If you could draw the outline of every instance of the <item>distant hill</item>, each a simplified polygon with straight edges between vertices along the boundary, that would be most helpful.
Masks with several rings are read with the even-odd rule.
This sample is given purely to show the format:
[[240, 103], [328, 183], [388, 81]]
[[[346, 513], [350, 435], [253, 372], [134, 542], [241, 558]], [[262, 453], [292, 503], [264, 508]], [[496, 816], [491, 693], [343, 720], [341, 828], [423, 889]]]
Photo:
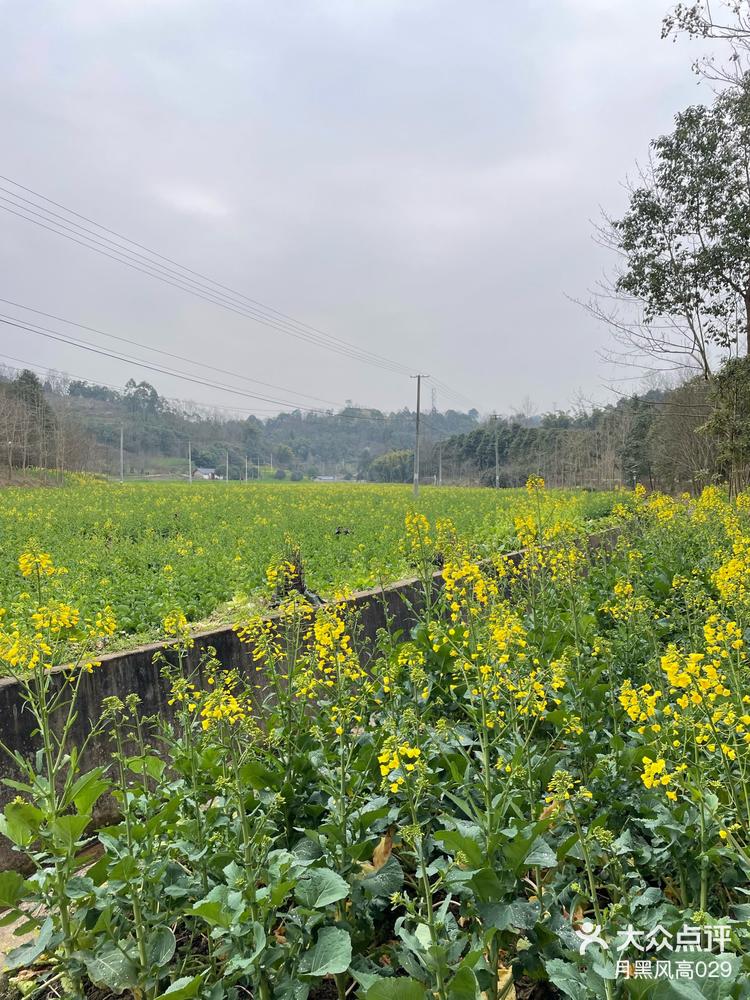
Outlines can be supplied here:
[[[191, 406], [164, 399], [150, 383], [129, 380], [122, 391], [62, 377], [42, 382], [34, 373], [5, 370], [0, 376], [0, 440], [11, 440], [13, 466], [50, 465], [118, 475], [121, 427], [126, 475], [187, 475], [188, 441], [194, 465], [215, 470], [224, 476], [228, 452], [230, 478], [244, 478], [247, 458], [248, 476], [273, 474], [298, 477], [333, 476], [340, 478], [367, 478], [371, 462], [387, 452], [413, 448], [415, 413], [406, 409], [392, 413], [350, 405], [338, 412], [289, 411], [263, 420], [255, 416], [237, 417], [225, 411]], [[469, 432], [478, 425], [478, 412], [449, 411], [424, 413], [424, 444]], [[34, 431], [39, 418], [46, 430]]]
[[[266, 418], [244, 417], [164, 399], [150, 383], [129, 381], [122, 391], [60, 377], [43, 382], [31, 371], [0, 370], [0, 467], [18, 478], [34, 467], [120, 475], [120, 434], [122, 431], [125, 476], [187, 478], [189, 446], [194, 469], [201, 466], [204, 478], [224, 478], [228, 456], [230, 479], [249, 477], [365, 479], [382, 482], [412, 481], [415, 413], [407, 409], [391, 413], [350, 405], [338, 412], [293, 411]], [[655, 390], [621, 399], [612, 405], [574, 414], [566, 412], [480, 419], [476, 410], [423, 413], [420, 462], [421, 481], [480, 485], [519, 486], [532, 474], [542, 475], [550, 485], [605, 489], [640, 482], [666, 490], [698, 489], [725, 473], [718, 456], [716, 439], [703, 430], [712, 408], [710, 385], [694, 378], [673, 390]]]

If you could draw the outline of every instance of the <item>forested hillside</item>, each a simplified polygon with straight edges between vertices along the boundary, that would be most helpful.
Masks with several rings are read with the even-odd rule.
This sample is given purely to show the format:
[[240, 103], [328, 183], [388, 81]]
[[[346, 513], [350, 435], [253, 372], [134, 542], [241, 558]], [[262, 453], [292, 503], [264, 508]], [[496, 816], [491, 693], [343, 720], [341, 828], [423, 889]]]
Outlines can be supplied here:
[[[61, 378], [42, 381], [32, 372], [6, 370], [0, 377], [0, 465], [11, 472], [36, 467], [59, 470], [79, 470], [120, 475], [120, 435], [122, 430], [124, 475], [187, 477], [189, 444], [193, 467], [209, 468], [224, 476], [228, 457], [230, 478], [243, 478], [256, 476], [299, 479], [321, 476], [387, 482], [407, 482], [412, 480], [415, 413], [407, 409], [392, 413], [350, 406], [339, 412], [286, 412], [267, 418], [235, 416], [224, 411], [193, 408], [162, 398], [150, 383], [129, 381], [123, 391]], [[722, 377], [709, 382], [697, 377], [672, 390], [656, 390], [618, 400], [614, 405], [574, 413], [558, 412], [535, 416], [480, 417], [476, 410], [423, 413], [421, 444], [421, 478], [423, 482], [518, 486], [532, 474], [542, 475], [549, 484], [603, 489], [640, 482], [669, 491], [696, 490], [727, 472], [726, 440], [741, 443], [747, 435], [745, 424], [735, 426], [731, 399], [722, 401]]]
[[[188, 441], [194, 466], [214, 468], [224, 475], [228, 453], [230, 477], [244, 477], [246, 458], [249, 478], [255, 476], [260, 465], [262, 474], [366, 478], [372, 461], [385, 452], [413, 448], [415, 413], [407, 409], [390, 413], [350, 406], [338, 412], [292, 411], [264, 419], [251, 415], [243, 418], [225, 410], [194, 407], [164, 399], [150, 383], [129, 380], [122, 392], [107, 387], [59, 378], [42, 381], [32, 372], [7, 369], [0, 373], [0, 441], [8, 442], [2, 462], [20, 470], [34, 466], [84, 470], [119, 475], [120, 432], [122, 428], [125, 475], [187, 474]], [[423, 428], [425, 444], [473, 430], [478, 425], [479, 413], [451, 411], [424, 414]]]

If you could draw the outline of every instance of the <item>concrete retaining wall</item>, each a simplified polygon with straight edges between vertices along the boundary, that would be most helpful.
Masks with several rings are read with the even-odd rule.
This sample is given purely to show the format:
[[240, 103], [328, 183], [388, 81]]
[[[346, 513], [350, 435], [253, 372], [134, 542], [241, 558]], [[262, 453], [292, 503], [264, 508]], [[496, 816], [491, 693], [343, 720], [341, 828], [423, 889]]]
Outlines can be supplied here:
[[[123, 699], [132, 691], [140, 697], [140, 711], [145, 715], [157, 715], [169, 719], [174, 714], [169, 704], [169, 685], [160, 672], [160, 665], [154, 663], [154, 654], [160, 650], [169, 656], [168, 643], [156, 643], [101, 657], [101, 666], [83, 677], [79, 689], [77, 715], [73, 728], [71, 743], [80, 745], [90, 731], [91, 721], [100, 719], [104, 698], [115, 695]], [[366, 649], [373, 646], [378, 631], [389, 622], [393, 629], [401, 629], [408, 633], [415, 623], [415, 614], [423, 605], [423, 586], [414, 578], [395, 582], [385, 588], [357, 593], [346, 602], [356, 611], [360, 626], [359, 637]], [[0, 729], [5, 746], [30, 758], [39, 746], [33, 717], [25, 707], [19, 686], [13, 678], [2, 678], [0, 682]], [[199, 663], [208, 647], [213, 647], [221, 664], [248, 674], [252, 671], [256, 683], [262, 683], [262, 674], [257, 674], [252, 657], [252, 647], [240, 641], [231, 626], [195, 633], [193, 648], [188, 652], [186, 666], [200, 675]], [[105, 736], [100, 736], [90, 743], [82, 757], [83, 769], [106, 763], [111, 759], [111, 748]], [[24, 861], [4, 837], [0, 836], [0, 869], [22, 867]], [[589, 535], [590, 548], [609, 547], [616, 536], [612, 530]], [[5, 755], [0, 758], [0, 778], [20, 778], [14, 763]], [[114, 815], [113, 803], [103, 800], [97, 819], [102, 823], [111, 821]], [[18, 793], [14, 790], [0, 783], [0, 809]], [[62, 685], [70, 668], [58, 667], [53, 670], [53, 684]], [[443, 586], [442, 572], [436, 572], [432, 578], [437, 592]], [[507, 554], [517, 564], [522, 557], [522, 550]]]

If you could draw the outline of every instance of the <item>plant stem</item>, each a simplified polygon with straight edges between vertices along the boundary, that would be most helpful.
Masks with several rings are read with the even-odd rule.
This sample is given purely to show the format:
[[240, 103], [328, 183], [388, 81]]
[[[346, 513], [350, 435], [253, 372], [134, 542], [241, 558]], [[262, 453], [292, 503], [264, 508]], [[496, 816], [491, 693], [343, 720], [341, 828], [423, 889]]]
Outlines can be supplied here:
[[[597, 925], [601, 928], [603, 925], [602, 914], [599, 906], [595, 879], [592, 865], [586, 842], [580, 822], [575, 809], [571, 804], [571, 812], [573, 816], [579, 842], [583, 856], [588, 880], [591, 899], [594, 910]], [[612, 1000], [613, 994], [612, 984], [610, 980], [605, 979], [604, 982], [607, 999]]]

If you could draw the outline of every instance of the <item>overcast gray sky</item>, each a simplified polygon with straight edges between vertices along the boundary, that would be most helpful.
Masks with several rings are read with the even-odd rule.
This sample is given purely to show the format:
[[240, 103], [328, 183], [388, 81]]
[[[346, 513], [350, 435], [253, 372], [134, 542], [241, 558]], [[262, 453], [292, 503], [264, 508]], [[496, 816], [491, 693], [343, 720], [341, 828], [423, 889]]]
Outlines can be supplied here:
[[[584, 294], [607, 265], [607, 254], [593, 243], [590, 223], [602, 205], [617, 212], [625, 203], [621, 180], [680, 108], [710, 97], [690, 70], [695, 47], [660, 41], [660, 0], [534, 0], [530, 2], [411, 0], [23, 0], [0, 0], [0, 172], [229, 286], [335, 336], [437, 377], [481, 409], [508, 412], [529, 396], [538, 410], [567, 405], [578, 391], [602, 401], [605, 369], [596, 356], [609, 334], [564, 297]], [[143, 275], [0, 211], [0, 296], [285, 388], [271, 397], [298, 400], [290, 391], [390, 408], [412, 404], [414, 384], [406, 377], [323, 351]], [[1, 325], [0, 354], [119, 386], [130, 376], [149, 379], [166, 395], [266, 411], [276, 407], [144, 370]], [[54, 327], [112, 350], [114, 342], [55, 323]], [[249, 383], [213, 374], [212, 378], [254, 392]], [[438, 407], [458, 402], [440, 389]], [[157, 365], [165, 359], [129, 348]], [[0, 304], [5, 315], [30, 315]]]

